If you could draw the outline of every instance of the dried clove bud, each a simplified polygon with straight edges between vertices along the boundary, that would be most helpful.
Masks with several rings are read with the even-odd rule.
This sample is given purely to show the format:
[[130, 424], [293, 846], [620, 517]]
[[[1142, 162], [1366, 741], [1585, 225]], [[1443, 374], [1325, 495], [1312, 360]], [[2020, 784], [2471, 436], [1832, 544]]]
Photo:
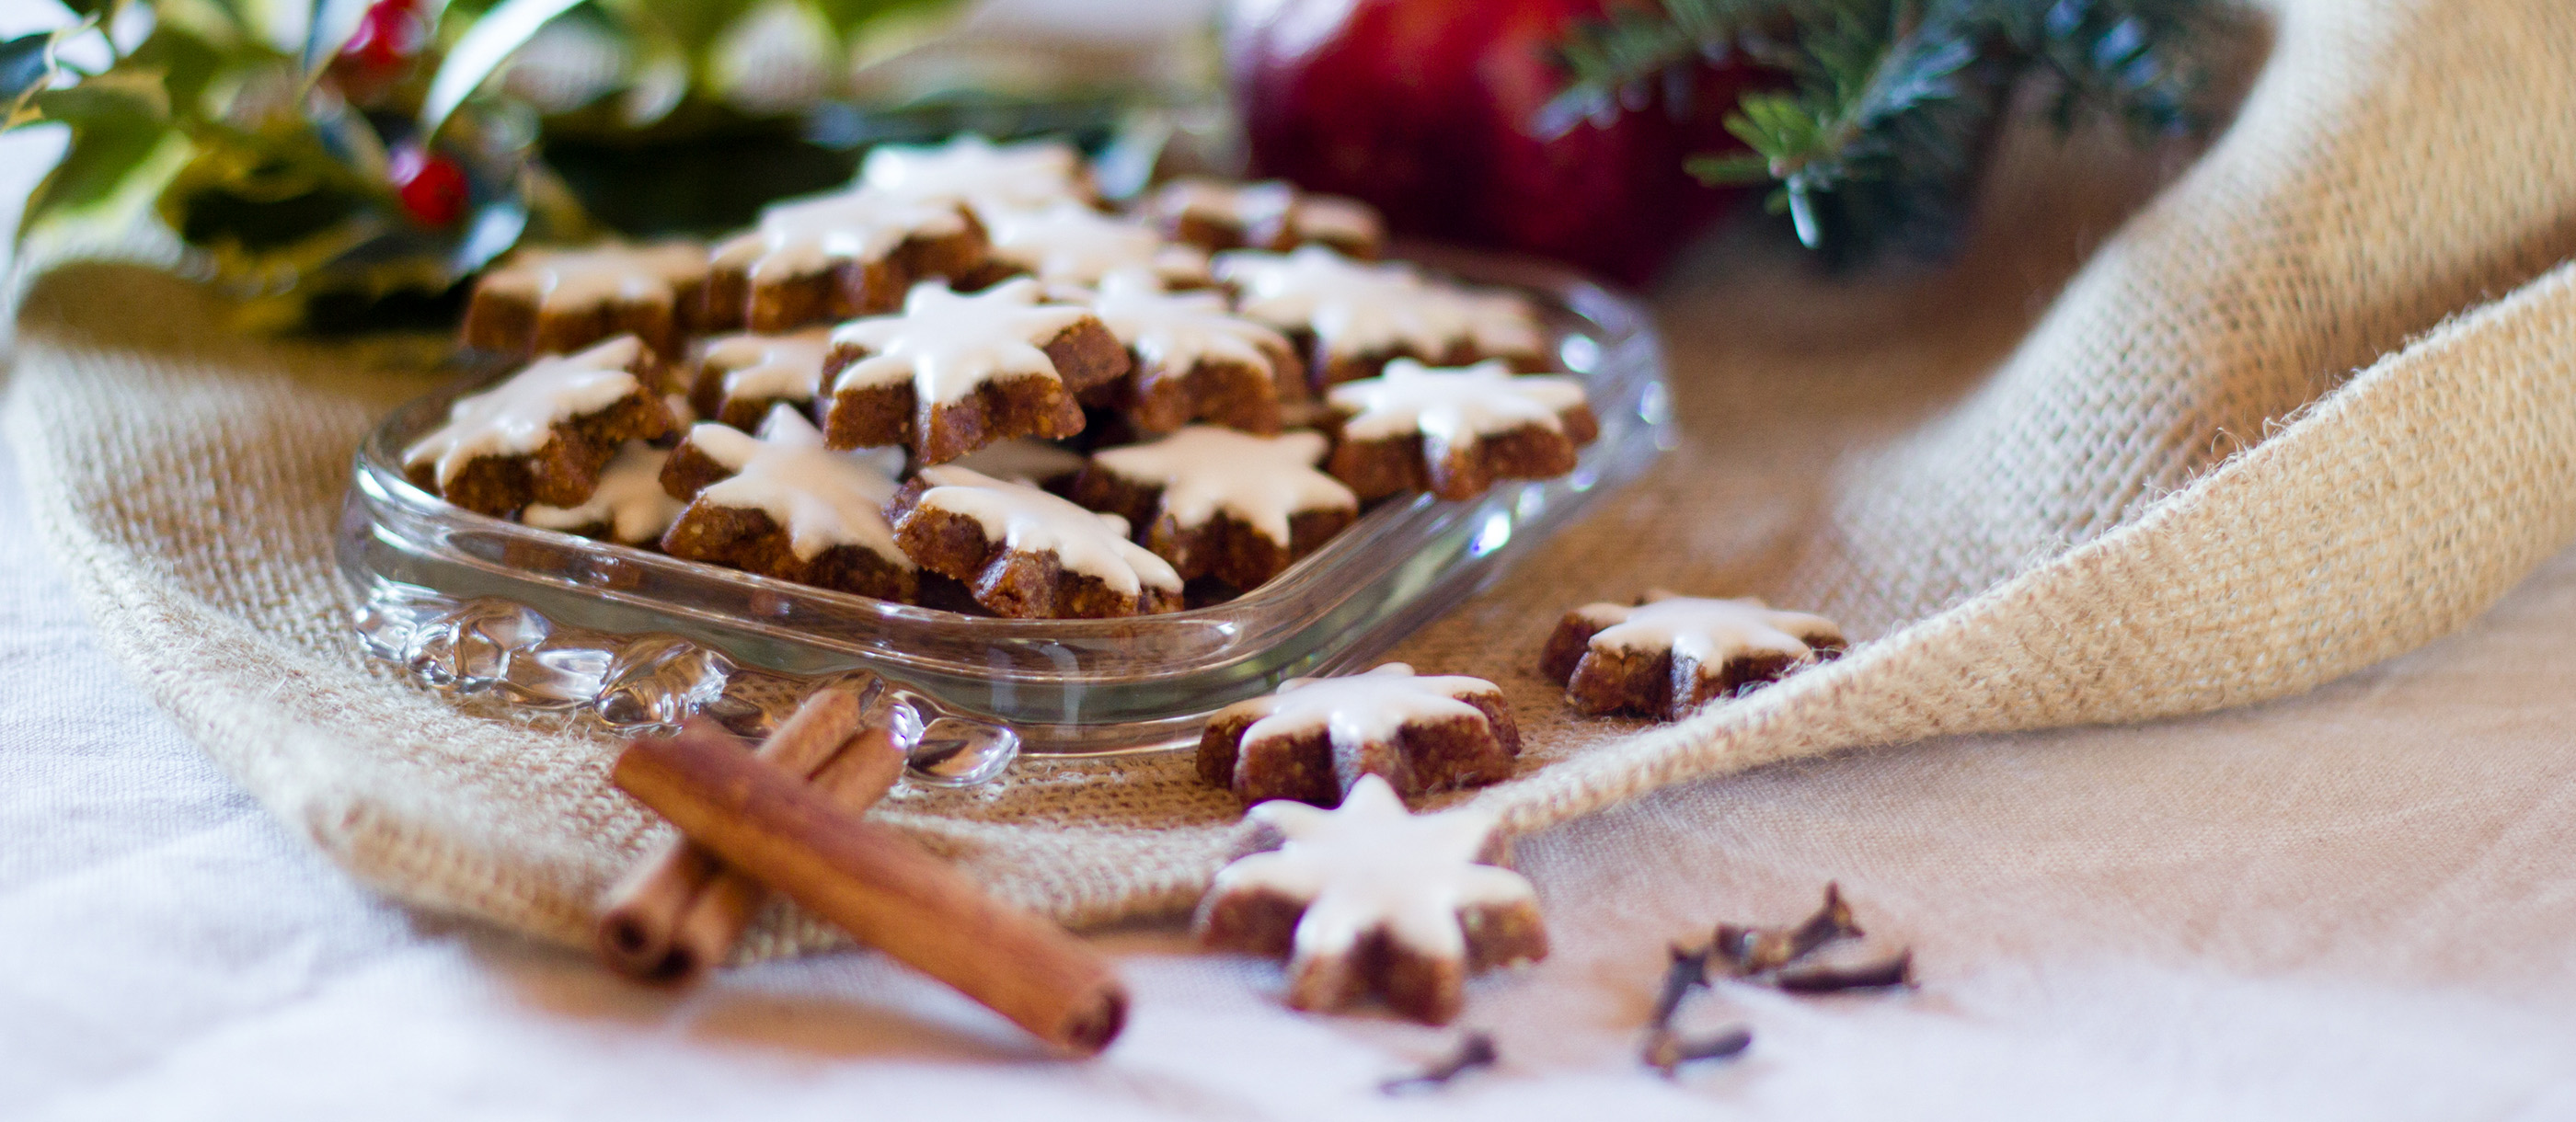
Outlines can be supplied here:
[[1760, 975], [1781, 969], [1835, 940], [1859, 937], [1864, 933], [1854, 920], [1849, 905], [1840, 894], [1838, 883], [1829, 882], [1819, 910], [1792, 928], [1784, 929], [1721, 924], [1716, 931], [1711, 954], [1738, 976]]
[[1386, 1080], [1380, 1084], [1380, 1092], [1392, 1095], [1418, 1088], [1431, 1088], [1445, 1085], [1468, 1071], [1490, 1066], [1498, 1062], [1499, 1052], [1492, 1037], [1487, 1033], [1479, 1031], [1466, 1034], [1454, 1054], [1416, 1074]]
[[1667, 1031], [1658, 1031], [1649, 1043], [1643, 1058], [1646, 1064], [1657, 1069], [1669, 1079], [1679, 1067], [1692, 1062], [1733, 1057], [1745, 1051], [1751, 1042], [1752, 1035], [1748, 1027], [1739, 1025], [1723, 1029], [1706, 1037], [1686, 1038]]
[[1649, 1030], [1659, 1037], [1669, 1031], [1673, 1019], [1691, 989], [1708, 985], [1707, 964], [1710, 952], [1708, 948], [1694, 949], [1673, 943], [1668, 949], [1670, 963], [1650, 1019]]
[[1814, 966], [1779, 971], [1769, 978], [1772, 985], [1786, 992], [1811, 994], [1912, 986], [1914, 982], [1911, 969], [1911, 949], [1881, 961], [1852, 967]]

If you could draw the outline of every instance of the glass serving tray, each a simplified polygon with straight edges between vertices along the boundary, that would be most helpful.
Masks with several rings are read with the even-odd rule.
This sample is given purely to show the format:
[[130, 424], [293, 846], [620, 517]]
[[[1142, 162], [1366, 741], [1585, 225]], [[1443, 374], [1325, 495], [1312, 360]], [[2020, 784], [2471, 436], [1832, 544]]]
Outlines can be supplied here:
[[398, 452], [442, 417], [467, 384], [413, 401], [388, 416], [358, 450], [337, 543], [340, 568], [358, 597], [357, 630], [370, 651], [445, 693], [488, 696], [511, 708], [569, 714], [626, 733], [667, 726], [703, 710], [749, 733], [770, 726], [823, 681], [858, 681], [890, 712], [922, 779], [973, 783], [998, 772], [1015, 753], [1101, 754], [1194, 746], [1206, 714], [1295, 677], [1358, 668], [1501, 574], [1509, 563], [1673, 445], [1661, 352], [1647, 315], [1636, 305], [1560, 268], [1511, 259], [1416, 251], [1413, 260], [1471, 281], [1520, 289], [1537, 301], [1563, 368], [1585, 381], [1601, 430], [1569, 476], [1542, 482], [1505, 482], [1477, 500], [1447, 503], [1425, 495], [1389, 500], [1273, 581], [1222, 605], [1115, 620], [1017, 620], [975, 616], [834, 592], [493, 518], [453, 507], [406, 481]]

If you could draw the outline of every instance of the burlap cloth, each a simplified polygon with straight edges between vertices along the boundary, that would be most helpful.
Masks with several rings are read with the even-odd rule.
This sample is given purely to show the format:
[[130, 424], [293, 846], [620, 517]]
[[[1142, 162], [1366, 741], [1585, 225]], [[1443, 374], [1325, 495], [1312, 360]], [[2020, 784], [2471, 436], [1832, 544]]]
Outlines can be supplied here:
[[[1938, 274], [1839, 283], [1815, 278], [1758, 239], [1738, 238], [1660, 296], [1685, 444], [1598, 513], [1396, 653], [1424, 668], [1493, 677], [1510, 692], [1529, 749], [1520, 777], [1471, 797], [1531, 831], [1668, 784], [1801, 756], [1950, 734], [2150, 719], [2281, 697], [2398, 653], [2458, 626], [2576, 536], [2576, 269], [2556, 266], [2576, 244], [2576, 4], [2292, 0], [2235, 120], [2207, 151], [2131, 154], [2103, 139], [2010, 138], [1967, 257]], [[7, 421], [44, 545], [78, 588], [106, 646], [224, 769], [361, 879], [401, 898], [570, 943], [585, 938], [588, 902], [663, 826], [605, 781], [614, 745], [462, 713], [361, 656], [329, 550], [352, 447], [378, 416], [427, 384], [356, 349], [252, 341], [219, 330], [220, 303], [192, 285], [134, 265], [67, 264], [25, 292]], [[905, 791], [885, 810], [1011, 898], [1080, 924], [1188, 905], [1229, 844], [1236, 807], [1173, 757], [1120, 762], [1023, 762], [1004, 783], [962, 792]], [[1655, 587], [1757, 593], [1834, 614], [1870, 640], [1839, 663], [1670, 727], [1573, 719], [1531, 663], [1563, 607]], [[783, 906], [767, 917], [749, 953], [780, 953], [831, 938]]]

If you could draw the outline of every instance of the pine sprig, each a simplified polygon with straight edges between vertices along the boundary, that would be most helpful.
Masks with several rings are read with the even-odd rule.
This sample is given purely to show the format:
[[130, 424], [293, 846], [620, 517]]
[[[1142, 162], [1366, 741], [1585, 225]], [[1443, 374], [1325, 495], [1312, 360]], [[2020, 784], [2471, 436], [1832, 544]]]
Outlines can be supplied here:
[[1579, 26], [1559, 50], [1571, 80], [1543, 123], [1567, 128], [1579, 117], [1599, 122], [1642, 106], [1669, 75], [1708, 63], [1748, 66], [1771, 80], [1741, 94], [1724, 124], [1745, 148], [1696, 157], [1689, 169], [1711, 183], [1775, 183], [1771, 206], [1788, 214], [1800, 240], [1838, 262], [1862, 260], [1890, 249], [1937, 256], [1954, 243], [1982, 151], [2015, 87], [2030, 74], [2054, 79], [2049, 115], [2064, 128], [2095, 112], [2115, 114], [2144, 129], [2171, 133], [2197, 124], [2191, 105], [2203, 78], [2195, 48], [2218, 22], [2220, 0], [1661, 0], [1658, 9], [1627, 8], [1605, 21]]

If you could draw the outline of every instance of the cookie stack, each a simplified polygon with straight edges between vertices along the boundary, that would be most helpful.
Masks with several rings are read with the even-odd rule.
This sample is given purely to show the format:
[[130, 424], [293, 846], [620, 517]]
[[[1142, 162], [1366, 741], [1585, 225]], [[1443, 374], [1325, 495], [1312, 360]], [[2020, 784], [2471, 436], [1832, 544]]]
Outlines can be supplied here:
[[879, 147], [848, 191], [773, 205], [755, 228], [722, 241], [525, 250], [486, 274], [474, 290], [463, 329], [466, 345], [526, 362], [496, 387], [457, 401], [446, 424], [405, 450], [413, 483], [471, 510], [858, 595], [1036, 618], [1130, 616], [1221, 600], [1262, 585], [1353, 523], [1365, 503], [1418, 492], [1468, 499], [1500, 479], [1561, 476], [1597, 430], [1578, 380], [1544, 373], [1551, 349], [1531, 307], [1516, 294], [1462, 287], [1378, 258], [1384, 236], [1365, 206], [1273, 184], [1174, 181], [1125, 214], [1107, 207], [1071, 146], [963, 138], [938, 147]]

